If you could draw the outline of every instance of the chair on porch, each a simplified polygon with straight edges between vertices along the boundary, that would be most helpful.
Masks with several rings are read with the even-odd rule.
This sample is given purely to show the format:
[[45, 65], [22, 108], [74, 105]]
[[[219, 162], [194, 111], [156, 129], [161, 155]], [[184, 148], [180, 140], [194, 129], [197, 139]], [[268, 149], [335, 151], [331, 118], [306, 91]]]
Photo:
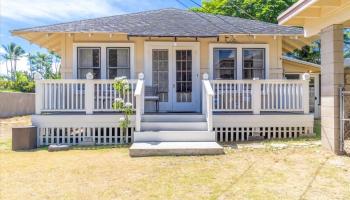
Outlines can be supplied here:
[[160, 99], [158, 93], [157, 88], [150, 86], [146, 86], [145, 89], [145, 93], [144, 100], [147, 101], [154, 101], [156, 104], [156, 112], [160, 111], [159, 110], [159, 101]]

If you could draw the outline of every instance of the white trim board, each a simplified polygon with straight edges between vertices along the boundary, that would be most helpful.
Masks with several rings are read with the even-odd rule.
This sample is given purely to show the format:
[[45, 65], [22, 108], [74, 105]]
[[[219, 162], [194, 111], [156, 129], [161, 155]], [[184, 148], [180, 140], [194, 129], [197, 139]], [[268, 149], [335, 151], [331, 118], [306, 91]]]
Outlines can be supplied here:
[[224, 43], [210, 43], [209, 46], [209, 64], [208, 62], [209, 70], [209, 79], [213, 79], [213, 49], [216, 48], [233, 48], [237, 49], [237, 79], [240, 80], [242, 79], [243, 66], [242, 59], [242, 49], [245, 48], [264, 48], [265, 50], [265, 79], [269, 79], [269, 67], [270, 69], [269, 60], [269, 53], [270, 55], [269, 48], [269, 44], [244, 44]]
[[119, 47], [123, 47], [130, 48], [130, 79], [135, 79], [135, 73], [134, 75], [135, 69], [135, 44], [133, 43], [112, 43], [108, 42], [110, 43], [73, 43], [73, 71], [73, 79], [77, 79], [77, 48], [82, 47], [94, 47], [101, 48], [101, 59], [100, 57], [101, 63], [101, 79], [107, 79], [107, 58], [106, 49], [108, 48]]

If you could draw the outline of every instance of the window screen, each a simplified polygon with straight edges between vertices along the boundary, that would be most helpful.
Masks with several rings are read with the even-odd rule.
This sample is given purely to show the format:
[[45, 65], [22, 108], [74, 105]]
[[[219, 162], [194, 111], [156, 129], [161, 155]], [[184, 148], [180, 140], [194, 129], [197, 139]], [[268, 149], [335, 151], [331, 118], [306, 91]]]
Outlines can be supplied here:
[[237, 79], [237, 50], [233, 48], [214, 48], [213, 53], [214, 78], [217, 79]]
[[126, 76], [129, 80], [130, 76], [130, 61], [129, 48], [107, 48], [107, 75], [109, 79], [113, 79], [116, 77]]
[[243, 51], [243, 79], [252, 79], [254, 78], [265, 79], [265, 49], [260, 49], [244, 48]]
[[78, 48], [78, 79], [84, 79], [86, 78], [86, 74], [90, 72], [93, 74], [94, 79], [100, 79], [101, 75], [100, 48]]

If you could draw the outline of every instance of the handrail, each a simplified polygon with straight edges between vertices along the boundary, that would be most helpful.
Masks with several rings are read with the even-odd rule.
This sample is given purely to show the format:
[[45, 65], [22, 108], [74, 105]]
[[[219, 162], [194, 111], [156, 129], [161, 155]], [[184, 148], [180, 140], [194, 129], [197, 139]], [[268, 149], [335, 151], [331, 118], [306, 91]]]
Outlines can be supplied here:
[[203, 74], [203, 78], [202, 83], [203, 84], [202, 103], [203, 108], [202, 109], [202, 113], [205, 114], [207, 122], [208, 127], [208, 131], [212, 131], [213, 127], [213, 120], [212, 114], [213, 116], [213, 110], [212, 106], [213, 104], [213, 100], [214, 92], [208, 79], [208, 74]]
[[144, 112], [144, 79], [143, 81], [144, 76], [143, 73], [140, 73], [139, 75], [139, 79], [138, 79], [134, 95], [136, 99], [136, 110], [135, 123], [135, 127], [136, 131], [140, 131], [141, 129], [141, 121], [142, 115]]
[[134, 110], [135, 108], [135, 98], [134, 96], [135, 86], [138, 80], [127, 80], [131, 89], [123, 94], [119, 93], [113, 88], [114, 80], [74, 79], [58, 79], [44, 80], [41, 78], [35, 79], [36, 90], [35, 94], [36, 98], [36, 114], [40, 114], [43, 112], [84, 112], [87, 114], [93, 114], [93, 112], [106, 112], [115, 111], [112, 105], [115, 98], [122, 98], [124, 101], [132, 103]]
[[309, 111], [309, 80], [297, 80], [267, 79], [265, 80], [209, 80], [214, 90], [214, 98], [213, 111], [217, 112], [238, 111], [252, 112], [259, 115], [261, 111], [270, 112], [303, 112], [308, 115]]

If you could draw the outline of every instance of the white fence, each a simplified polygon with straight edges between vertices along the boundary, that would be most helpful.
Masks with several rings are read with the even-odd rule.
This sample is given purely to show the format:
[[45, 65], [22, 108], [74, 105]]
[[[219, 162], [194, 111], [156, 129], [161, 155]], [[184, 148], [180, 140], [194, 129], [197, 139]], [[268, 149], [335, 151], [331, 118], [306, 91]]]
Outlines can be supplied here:
[[112, 104], [115, 98], [123, 98], [125, 102], [129, 102], [133, 104], [133, 108], [135, 109], [134, 89], [137, 81], [135, 80], [129, 80], [130, 88], [125, 94], [119, 94], [113, 87], [114, 80], [70, 80], [67, 79], [63, 80], [36, 80], [36, 114], [39, 114], [43, 112], [86, 112], [87, 114], [91, 114], [95, 111], [116, 111], [112, 108]]
[[305, 80], [210, 80], [214, 92], [213, 107], [213, 111], [251, 111], [255, 114], [258, 114], [262, 111], [291, 112], [300, 112], [309, 113], [309, 83]]

